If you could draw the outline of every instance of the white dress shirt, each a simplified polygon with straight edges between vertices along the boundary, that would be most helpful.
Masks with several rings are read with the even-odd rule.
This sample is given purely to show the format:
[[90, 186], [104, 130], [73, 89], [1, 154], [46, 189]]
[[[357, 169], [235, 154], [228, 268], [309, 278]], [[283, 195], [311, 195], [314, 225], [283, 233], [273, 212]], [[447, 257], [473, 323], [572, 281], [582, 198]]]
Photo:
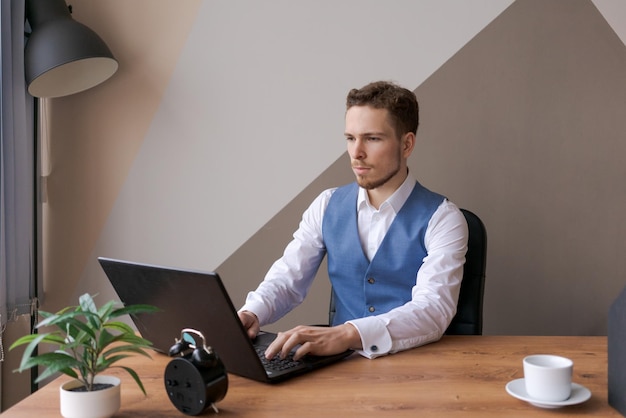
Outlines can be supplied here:
[[[386, 313], [347, 321], [359, 331], [363, 349], [358, 352], [365, 357], [372, 358], [429, 343], [440, 339], [455, 313], [467, 248], [467, 226], [464, 216], [454, 204], [444, 199], [431, 218], [425, 233], [424, 241], [427, 254], [417, 274], [410, 301]], [[324, 191], [316, 198], [305, 212], [292, 240], [287, 246], [282, 257], [274, 263], [257, 289], [249, 293], [242, 310], [250, 311], [258, 317], [261, 326], [277, 321], [303, 301], [310, 287], [325, 253], [325, 248], [322, 235], [322, 220], [329, 200], [336, 188]], [[403, 184], [377, 210], [369, 202], [366, 191], [360, 187], [357, 201], [359, 237], [365, 254], [372, 259], [395, 217], [413, 190], [416, 181], [410, 174]]]

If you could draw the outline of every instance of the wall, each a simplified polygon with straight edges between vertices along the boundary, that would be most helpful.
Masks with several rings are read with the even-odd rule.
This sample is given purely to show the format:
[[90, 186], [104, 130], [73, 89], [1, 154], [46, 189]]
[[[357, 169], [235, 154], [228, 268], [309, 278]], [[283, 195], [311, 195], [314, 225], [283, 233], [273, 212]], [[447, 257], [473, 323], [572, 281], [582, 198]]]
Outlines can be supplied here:
[[[281, 251], [309, 201], [324, 188], [351, 180], [342, 135], [344, 98], [348, 89], [375, 79], [392, 79], [417, 90], [422, 106], [422, 123], [412, 168], [423, 183], [480, 214], [489, 229], [488, 278], [485, 305], [485, 333], [603, 334], [608, 304], [623, 285], [624, 226], [619, 214], [624, 206], [622, 121], [625, 51], [622, 40], [624, 8], [618, 1], [539, 1], [425, 2], [329, 2], [324, 3], [196, 1], [175, 5], [167, 0], [145, 3], [74, 1], [74, 16], [99, 32], [120, 60], [120, 70], [110, 81], [91, 91], [49, 102], [51, 174], [47, 177], [46, 228], [46, 307], [57, 309], [87, 290], [108, 297], [114, 295], [95, 259], [100, 255], [168, 265], [220, 271], [237, 306]], [[299, 322], [318, 322], [325, 318], [328, 285], [320, 280], [306, 305], [277, 325], [277, 329]]]
[[[104, 299], [112, 293], [95, 259], [100, 255], [168, 265], [220, 271], [237, 306], [242, 302], [246, 292], [257, 284], [292, 232], [303, 208], [322, 189], [315, 179], [339, 160], [344, 160], [343, 118], [345, 93], [351, 88], [379, 78], [393, 79], [408, 86], [417, 86], [503, 10], [510, 2], [483, 1], [468, 5], [461, 2], [391, 2], [387, 13], [381, 13], [380, 3], [355, 1], [310, 3], [284, 1], [233, 3], [226, 1], [184, 2], [173, 16], [165, 0], [140, 13], [141, 2], [117, 8], [115, 2], [74, 2], [74, 15], [100, 33], [120, 60], [119, 74], [94, 90], [49, 102], [51, 172], [47, 182], [46, 225], [46, 307], [56, 308], [72, 301], [83, 291], [98, 291]], [[285, 321], [320, 322], [328, 295], [321, 280], [302, 316], [293, 315]], [[272, 218], [277, 222], [268, 238], [254, 247], [250, 256], [241, 252]], [[367, 28], [373, 25], [387, 28], [385, 37], [377, 30], [347, 30], [351, 26]], [[289, 206], [303, 190], [308, 190], [305, 204]], [[352, 180], [329, 179], [328, 186]], [[241, 272], [242, 264], [255, 270]], [[55, 291], [62, 286], [70, 291]], [[127, 18], [142, 15], [141, 20]]]

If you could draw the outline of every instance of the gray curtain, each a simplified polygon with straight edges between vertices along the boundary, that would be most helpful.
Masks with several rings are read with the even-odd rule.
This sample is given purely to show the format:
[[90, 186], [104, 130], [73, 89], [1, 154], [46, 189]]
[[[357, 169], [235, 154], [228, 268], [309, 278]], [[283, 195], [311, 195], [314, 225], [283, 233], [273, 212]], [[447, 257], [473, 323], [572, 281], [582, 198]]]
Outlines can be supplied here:
[[[1, 60], [1, 87], [0, 116], [1, 120], [0, 139], [0, 329], [3, 333], [7, 322], [22, 314], [30, 314], [36, 303], [36, 225], [35, 168], [36, 148], [34, 134], [34, 99], [27, 93], [24, 79], [25, 11], [25, 0], [2, 0], [0, 12]], [[2, 343], [2, 334], [0, 334], [0, 355], [4, 355]]]

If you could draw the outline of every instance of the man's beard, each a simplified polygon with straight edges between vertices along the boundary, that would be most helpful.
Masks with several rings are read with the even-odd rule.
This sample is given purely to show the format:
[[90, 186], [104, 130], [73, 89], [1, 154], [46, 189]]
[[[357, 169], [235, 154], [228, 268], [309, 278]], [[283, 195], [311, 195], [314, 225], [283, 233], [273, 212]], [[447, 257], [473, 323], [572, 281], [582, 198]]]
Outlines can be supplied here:
[[356, 180], [359, 186], [367, 190], [371, 190], [380, 187], [386, 183], [398, 173], [400, 169], [400, 164], [398, 164], [396, 168], [390, 172], [384, 177], [380, 179], [368, 180], [364, 178], [357, 176]]

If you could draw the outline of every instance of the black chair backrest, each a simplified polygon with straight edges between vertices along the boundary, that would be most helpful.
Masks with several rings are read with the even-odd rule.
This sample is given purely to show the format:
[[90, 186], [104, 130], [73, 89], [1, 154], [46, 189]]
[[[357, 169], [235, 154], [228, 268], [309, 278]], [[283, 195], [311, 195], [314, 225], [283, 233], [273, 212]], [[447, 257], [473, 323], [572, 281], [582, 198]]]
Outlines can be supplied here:
[[483, 303], [486, 269], [487, 237], [486, 228], [478, 216], [466, 209], [461, 210], [467, 221], [469, 233], [468, 242], [468, 248], [457, 308], [457, 312], [446, 331], [446, 335], [482, 335]]
[[[482, 335], [483, 301], [486, 271], [487, 237], [486, 228], [478, 216], [466, 209], [461, 209], [468, 225], [469, 234], [468, 239], [468, 248], [457, 308], [457, 312], [451, 322], [445, 333], [449, 335]], [[331, 288], [331, 294], [329, 310], [329, 324], [332, 324], [335, 312], [334, 293]]]

